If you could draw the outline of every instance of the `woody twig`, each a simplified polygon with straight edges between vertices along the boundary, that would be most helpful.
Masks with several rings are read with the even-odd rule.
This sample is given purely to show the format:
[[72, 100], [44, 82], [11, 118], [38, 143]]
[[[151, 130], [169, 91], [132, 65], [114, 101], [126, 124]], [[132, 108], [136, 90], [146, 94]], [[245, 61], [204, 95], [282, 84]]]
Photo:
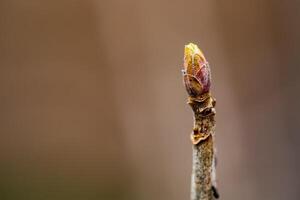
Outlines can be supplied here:
[[216, 189], [215, 170], [215, 150], [214, 146], [215, 124], [215, 107], [216, 101], [211, 95], [210, 91], [211, 77], [209, 65], [200, 49], [194, 44], [191, 43], [185, 46], [183, 76], [184, 82], [188, 95], [188, 104], [191, 106], [194, 113], [194, 126], [190, 137], [193, 147], [193, 166], [192, 171], [191, 194], [191, 200], [211, 200], [219, 197]]

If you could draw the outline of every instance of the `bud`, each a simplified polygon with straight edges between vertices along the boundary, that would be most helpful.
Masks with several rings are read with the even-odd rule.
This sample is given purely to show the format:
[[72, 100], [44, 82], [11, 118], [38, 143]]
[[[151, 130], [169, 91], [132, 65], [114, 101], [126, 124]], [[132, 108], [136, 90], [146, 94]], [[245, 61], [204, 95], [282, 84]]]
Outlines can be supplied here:
[[184, 68], [183, 73], [184, 79], [184, 83], [187, 91], [190, 96], [196, 98], [208, 92], [209, 92], [210, 86], [210, 81], [211, 77], [210, 72], [210, 68], [203, 54], [196, 44], [191, 43], [187, 45], [185, 45], [184, 58]]

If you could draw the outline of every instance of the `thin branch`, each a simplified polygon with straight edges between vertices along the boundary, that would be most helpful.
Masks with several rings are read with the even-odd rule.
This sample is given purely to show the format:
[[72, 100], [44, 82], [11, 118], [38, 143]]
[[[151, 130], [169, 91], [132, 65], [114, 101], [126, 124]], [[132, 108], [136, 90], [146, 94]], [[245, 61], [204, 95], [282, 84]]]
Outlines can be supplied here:
[[218, 198], [219, 196], [216, 189], [215, 172], [215, 153], [214, 146], [215, 120], [215, 100], [211, 95], [209, 90], [211, 81], [210, 68], [203, 54], [197, 46], [198, 45], [190, 44], [185, 46], [184, 67], [183, 73], [184, 81], [188, 95], [188, 104], [192, 107], [194, 114], [194, 127], [191, 135], [191, 139], [193, 146], [193, 166], [192, 171], [191, 194], [191, 200], [212, 200], [213, 197]]

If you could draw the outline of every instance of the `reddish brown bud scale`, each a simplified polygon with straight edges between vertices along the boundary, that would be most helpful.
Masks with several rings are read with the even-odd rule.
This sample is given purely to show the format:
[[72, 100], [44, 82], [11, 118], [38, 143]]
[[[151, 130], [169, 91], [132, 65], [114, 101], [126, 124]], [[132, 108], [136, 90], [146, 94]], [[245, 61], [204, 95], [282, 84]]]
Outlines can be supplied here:
[[184, 82], [186, 89], [188, 93], [191, 97], [196, 98], [204, 94], [205, 93], [209, 92], [210, 88], [211, 82], [210, 68], [203, 54], [199, 48], [194, 44], [191, 43], [185, 46], [184, 59], [184, 71], [183, 69]]

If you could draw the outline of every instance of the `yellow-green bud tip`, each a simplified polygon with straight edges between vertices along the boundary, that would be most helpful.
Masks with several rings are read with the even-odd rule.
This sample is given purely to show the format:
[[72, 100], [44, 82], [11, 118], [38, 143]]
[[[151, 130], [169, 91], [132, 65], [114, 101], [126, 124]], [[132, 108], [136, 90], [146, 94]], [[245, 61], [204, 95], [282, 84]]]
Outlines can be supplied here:
[[187, 71], [187, 72], [191, 72], [192, 69], [199, 69], [199, 68], [201, 64], [206, 62], [206, 60], [203, 53], [202, 52], [198, 47], [196, 44], [190, 43], [187, 45], [185, 45], [184, 56], [184, 66]]
[[187, 45], [185, 45], [185, 54], [186, 56], [189, 55], [191, 56], [197, 54], [201, 54], [203, 55], [201, 51], [196, 44], [190, 43]]

